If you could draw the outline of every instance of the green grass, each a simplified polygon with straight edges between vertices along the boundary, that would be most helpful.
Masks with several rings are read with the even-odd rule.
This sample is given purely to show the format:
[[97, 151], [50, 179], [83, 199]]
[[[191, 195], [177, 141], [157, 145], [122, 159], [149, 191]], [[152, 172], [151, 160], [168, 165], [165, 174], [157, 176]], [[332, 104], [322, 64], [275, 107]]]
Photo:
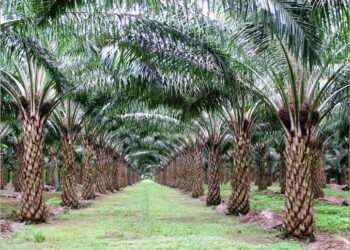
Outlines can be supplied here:
[[47, 224], [39, 225], [26, 225], [23, 231], [14, 233], [10, 235], [0, 242], [0, 249], [85, 249], [196, 249], [292, 249], [301, 249], [302, 245], [294, 241], [287, 241], [281, 240], [276, 236], [280, 233], [275, 230], [266, 230], [259, 226], [240, 223], [239, 218], [226, 216], [218, 213], [211, 208], [205, 206], [203, 201], [186, 196], [173, 189], [161, 186], [149, 181], [144, 181], [137, 185], [127, 188], [123, 191], [98, 200], [93, 206], [85, 209], [71, 211], [66, 214], [59, 215]]
[[[339, 233], [345, 232], [350, 230], [349, 207], [344, 206], [330, 205], [322, 203], [316, 201], [314, 205], [314, 209], [316, 221], [316, 229], [322, 231], [326, 231], [330, 232]], [[280, 212], [284, 210], [284, 197], [281, 195], [267, 195], [256, 191], [258, 187], [252, 186], [253, 191], [250, 195], [250, 203], [251, 209], [259, 211], [269, 209]], [[349, 197], [350, 191], [337, 191], [331, 190], [327, 188], [325, 191], [326, 196], [331, 197]], [[228, 200], [230, 196], [231, 192], [230, 186], [227, 184], [221, 186], [221, 193], [224, 200]], [[268, 189], [275, 192], [280, 190], [277, 186], [273, 186]]]
[[326, 197], [335, 197], [350, 198], [350, 191], [333, 190], [328, 188], [325, 188], [324, 191]]

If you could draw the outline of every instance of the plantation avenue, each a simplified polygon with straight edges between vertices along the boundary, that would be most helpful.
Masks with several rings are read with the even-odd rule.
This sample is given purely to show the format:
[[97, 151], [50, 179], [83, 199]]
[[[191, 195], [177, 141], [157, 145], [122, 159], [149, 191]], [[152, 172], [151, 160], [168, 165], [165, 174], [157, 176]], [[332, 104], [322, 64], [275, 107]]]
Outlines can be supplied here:
[[[350, 164], [350, 0], [58, 0], [0, 0], [0, 235], [4, 249], [104, 249], [294, 249], [303, 248], [340, 250], [349, 248]], [[15, 230], [24, 225], [22, 231]]]
[[4, 250], [11, 249], [133, 249], [267, 249], [301, 249], [300, 243], [282, 240], [275, 236], [280, 232], [276, 230], [267, 230], [257, 226], [240, 223], [237, 218], [228, 218], [224, 215], [217, 213], [214, 209], [205, 206], [204, 201], [194, 199], [175, 190], [161, 186], [151, 181], [142, 181], [141, 183], [128, 187], [124, 191], [100, 198], [91, 207], [74, 211], [54, 217], [48, 224], [25, 226], [23, 230], [12, 234], [0, 242], [0, 248]]

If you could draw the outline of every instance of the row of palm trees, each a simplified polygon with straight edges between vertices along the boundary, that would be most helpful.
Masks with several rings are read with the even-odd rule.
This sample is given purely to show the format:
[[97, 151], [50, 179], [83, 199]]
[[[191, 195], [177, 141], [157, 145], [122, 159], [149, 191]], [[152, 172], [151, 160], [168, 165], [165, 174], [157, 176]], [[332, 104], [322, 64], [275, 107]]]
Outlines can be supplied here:
[[62, 154], [63, 164], [61, 173], [62, 187], [62, 205], [74, 208], [80, 207], [78, 196], [75, 191], [75, 150], [76, 142], [79, 136], [83, 136], [84, 153], [83, 186], [82, 199], [94, 199], [95, 193], [93, 186], [91, 158], [94, 146], [98, 147], [98, 164], [96, 182], [97, 192], [105, 194], [107, 185], [109, 191], [118, 190], [122, 187], [132, 184], [139, 180], [138, 174], [124, 158], [118, 153], [118, 143], [113, 135], [103, 132], [104, 126], [92, 128], [92, 121], [85, 122], [83, 111], [80, 106], [64, 95], [60, 95], [54, 88], [54, 81], [47, 78], [45, 71], [31, 56], [24, 57], [26, 64], [16, 65], [17, 73], [12, 73], [1, 69], [2, 76], [1, 85], [14, 100], [19, 111], [19, 118], [23, 127], [23, 136], [20, 143], [24, 150], [18, 150], [17, 155], [20, 159], [18, 164], [17, 175], [20, 179], [15, 178], [21, 191], [21, 206], [16, 218], [20, 221], [41, 222], [47, 220], [47, 213], [45, 204], [43, 200], [43, 192], [44, 188], [43, 175], [44, 165], [43, 150], [45, 146], [44, 139], [44, 129], [49, 123], [59, 131], [63, 150]]
[[[249, 191], [252, 178], [251, 171], [252, 160], [250, 156], [252, 152], [250, 139], [253, 132], [261, 136], [261, 132], [254, 131], [254, 125], [261, 126], [262, 124], [255, 124], [262, 117], [258, 115], [263, 109], [261, 103], [257, 102], [249, 108], [235, 105], [224, 105], [221, 111], [214, 113], [203, 113], [201, 117], [194, 121], [193, 131], [185, 136], [177, 145], [171, 155], [156, 172], [155, 177], [156, 182], [175, 188], [179, 188], [188, 192], [192, 192], [192, 197], [196, 197], [203, 195], [203, 174], [207, 175], [208, 192], [206, 199], [206, 205], [217, 205], [221, 203], [220, 190], [221, 174], [224, 154], [227, 144], [232, 145], [231, 170], [231, 185], [232, 191], [228, 206], [228, 214], [239, 215], [249, 213]], [[313, 217], [312, 204], [314, 198], [324, 197], [323, 189], [326, 185], [325, 164], [325, 149], [321, 142], [316, 129], [312, 128], [309, 137], [302, 136], [302, 142], [307, 144], [299, 148], [293, 144], [299, 141], [290, 141], [285, 137], [281, 152], [280, 169], [280, 179], [281, 193], [285, 193], [286, 203], [285, 216], [283, 222], [283, 231], [286, 236], [291, 235], [301, 238], [308, 237], [313, 237], [315, 221]], [[255, 143], [254, 150], [259, 156], [259, 161], [254, 160], [258, 165], [255, 171], [255, 177], [259, 190], [264, 190], [273, 183], [272, 170], [273, 156], [268, 152], [266, 137]], [[202, 160], [206, 160], [207, 167], [204, 174], [202, 167]], [[298, 215], [293, 211], [298, 204]], [[293, 197], [296, 193], [299, 196]]]

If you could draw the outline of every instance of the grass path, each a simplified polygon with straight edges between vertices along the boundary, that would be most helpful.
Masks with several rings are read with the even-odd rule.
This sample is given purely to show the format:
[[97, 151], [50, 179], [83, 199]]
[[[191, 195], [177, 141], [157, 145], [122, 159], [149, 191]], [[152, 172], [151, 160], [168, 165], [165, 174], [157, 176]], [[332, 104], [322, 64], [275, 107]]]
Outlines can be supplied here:
[[66, 249], [183, 249], [300, 249], [301, 247], [298, 243], [291, 241], [282, 241], [277, 238], [278, 231], [269, 231], [257, 226], [239, 223], [237, 218], [225, 216], [204, 205], [204, 202], [184, 195], [175, 190], [162, 186], [150, 181], [144, 181], [136, 185], [127, 188], [123, 191], [98, 200], [94, 205], [88, 208], [74, 211], [56, 217], [47, 224], [41, 225], [27, 225], [21, 232], [13, 233], [0, 242], [0, 249]]

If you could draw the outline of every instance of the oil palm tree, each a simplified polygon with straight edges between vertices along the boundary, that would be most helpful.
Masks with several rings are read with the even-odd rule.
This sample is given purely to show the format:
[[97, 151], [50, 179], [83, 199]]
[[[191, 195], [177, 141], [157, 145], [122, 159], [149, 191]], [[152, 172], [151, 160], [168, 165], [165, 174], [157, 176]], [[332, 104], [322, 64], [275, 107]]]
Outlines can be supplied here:
[[311, 134], [310, 137], [310, 149], [311, 153], [310, 157], [311, 177], [311, 181], [313, 197], [316, 198], [321, 198], [325, 196], [323, 189], [324, 188], [326, 183], [324, 182], [326, 181], [325, 174], [325, 146], [322, 144], [327, 142], [321, 142], [324, 141], [320, 138], [318, 130], [314, 129]]
[[[285, 144], [284, 157], [286, 165], [286, 193], [285, 191], [286, 205], [285, 207], [286, 215], [283, 222], [283, 230], [286, 236], [291, 235], [302, 238], [313, 238], [314, 232], [314, 220], [312, 206], [312, 194], [310, 152], [312, 146], [310, 139], [313, 132], [317, 127], [319, 123], [334, 106], [335, 104], [344, 99], [344, 95], [349, 87], [349, 83], [344, 76], [348, 69], [346, 61], [336, 65], [331, 64], [334, 54], [325, 61], [323, 66], [316, 67], [310, 71], [304, 67], [294, 58], [289, 53], [282, 43], [279, 43], [276, 50], [281, 52], [280, 56], [273, 59], [279, 58], [279, 63], [284, 62], [285, 67], [280, 67], [281, 72], [273, 66], [275, 64], [268, 65], [265, 69], [266, 74], [260, 74], [253, 70], [259, 80], [264, 83], [263, 86], [269, 86], [265, 78], [274, 83], [277, 92], [273, 94], [261, 91], [256, 85], [252, 87], [278, 118], [285, 133]], [[297, 215], [294, 211], [299, 211]]]
[[256, 180], [255, 184], [259, 187], [258, 188], [259, 191], [266, 190], [268, 186], [268, 169], [272, 163], [267, 160], [267, 156], [269, 152], [266, 144], [262, 143], [262, 144], [255, 145], [255, 149], [257, 153], [258, 156], [256, 174]]
[[46, 78], [45, 70], [32, 58], [27, 55], [22, 66], [16, 65], [16, 74], [11, 73], [1, 68], [1, 86], [9, 93], [16, 103], [20, 112], [20, 116], [23, 126], [23, 173], [24, 179], [22, 185], [22, 194], [21, 207], [17, 218], [21, 221], [41, 222], [46, 220], [46, 209], [42, 198], [43, 182], [43, 157], [42, 152], [44, 144], [43, 129], [52, 110], [56, 105], [60, 98], [54, 92], [55, 82]]
[[250, 131], [253, 127], [256, 120], [259, 109], [259, 102], [253, 103], [249, 108], [245, 107], [245, 101], [243, 98], [241, 104], [238, 103], [234, 106], [231, 105], [223, 108], [223, 115], [231, 130], [233, 135], [233, 150], [232, 181], [231, 179], [232, 192], [228, 207], [228, 213], [236, 215], [249, 213], [249, 202], [250, 178], [251, 170], [249, 156], [250, 141], [249, 141]]
[[74, 148], [76, 140], [81, 130], [81, 125], [83, 121], [83, 114], [79, 104], [74, 103], [71, 99], [67, 99], [62, 102], [61, 105], [57, 106], [53, 114], [51, 119], [55, 126], [60, 132], [61, 142], [63, 146], [63, 151], [62, 155], [63, 159], [62, 176], [62, 187], [63, 189], [61, 197], [62, 199], [62, 205], [71, 207], [72, 208], [79, 208], [79, 200], [74, 188], [75, 184], [75, 172], [74, 174], [75, 166], [75, 152]]
[[56, 152], [55, 148], [50, 148], [50, 153], [49, 151], [50, 157], [50, 166], [49, 175], [48, 179], [49, 179], [48, 183], [53, 187], [56, 187], [56, 183], [57, 175], [56, 177], [57, 165], [57, 150]]
[[189, 153], [189, 161], [191, 164], [192, 171], [192, 175], [189, 177], [192, 178], [192, 196], [193, 198], [197, 198], [203, 195], [204, 195], [204, 186], [202, 169], [203, 147], [202, 142], [198, 137], [198, 135], [194, 134], [190, 134], [185, 136], [188, 141]]
[[[115, 165], [113, 162], [114, 158], [113, 155], [114, 151], [112, 147], [111, 142], [109, 142], [106, 151], [106, 160], [105, 173], [105, 177], [106, 189], [111, 192], [114, 192], [113, 177], [113, 173], [115, 173], [114, 169]], [[129, 171], [128, 174], [128, 185], [130, 185], [131, 179]]]
[[255, 183], [258, 187], [259, 190], [266, 190], [268, 186], [272, 185], [273, 180], [273, 166], [277, 166], [279, 168], [279, 172], [280, 176], [283, 175], [281, 167], [281, 159], [280, 154], [281, 150], [281, 146], [283, 143], [283, 132], [278, 121], [274, 117], [274, 116], [266, 106], [264, 106], [260, 109], [259, 116], [259, 122], [255, 126], [251, 133], [250, 140], [252, 147], [251, 154], [253, 162], [256, 168], [255, 171]]
[[216, 205], [220, 204], [221, 200], [220, 189], [220, 170], [222, 162], [221, 156], [223, 145], [228, 138], [227, 133], [227, 129], [225, 126], [223, 121], [219, 119], [217, 114], [212, 113], [208, 113], [204, 112], [200, 118], [194, 123], [198, 129], [204, 144], [208, 153], [208, 192], [206, 200], [206, 205]]
[[106, 131], [101, 131], [98, 135], [96, 139], [97, 155], [96, 177], [96, 191], [101, 194], [106, 194], [107, 192], [107, 170], [109, 165], [108, 164], [108, 148], [109, 139], [111, 138], [111, 134]]
[[95, 190], [93, 185], [92, 166], [93, 147], [96, 133], [97, 129], [97, 125], [96, 127], [92, 120], [90, 120], [83, 124], [82, 138], [81, 140], [84, 150], [84, 155], [83, 178], [82, 182], [83, 186], [81, 195], [84, 200], [94, 199], [95, 195]]
[[52, 122], [49, 120], [48, 126], [46, 127], [45, 132], [45, 147], [47, 149], [43, 153], [47, 155], [49, 164], [49, 168], [47, 174], [48, 182], [47, 180], [48, 185], [53, 186], [51, 187], [58, 188], [60, 185], [60, 181], [58, 176], [59, 166], [62, 164], [59, 164], [59, 159], [61, 155], [60, 153], [61, 151], [60, 134], [58, 130], [54, 127]]

